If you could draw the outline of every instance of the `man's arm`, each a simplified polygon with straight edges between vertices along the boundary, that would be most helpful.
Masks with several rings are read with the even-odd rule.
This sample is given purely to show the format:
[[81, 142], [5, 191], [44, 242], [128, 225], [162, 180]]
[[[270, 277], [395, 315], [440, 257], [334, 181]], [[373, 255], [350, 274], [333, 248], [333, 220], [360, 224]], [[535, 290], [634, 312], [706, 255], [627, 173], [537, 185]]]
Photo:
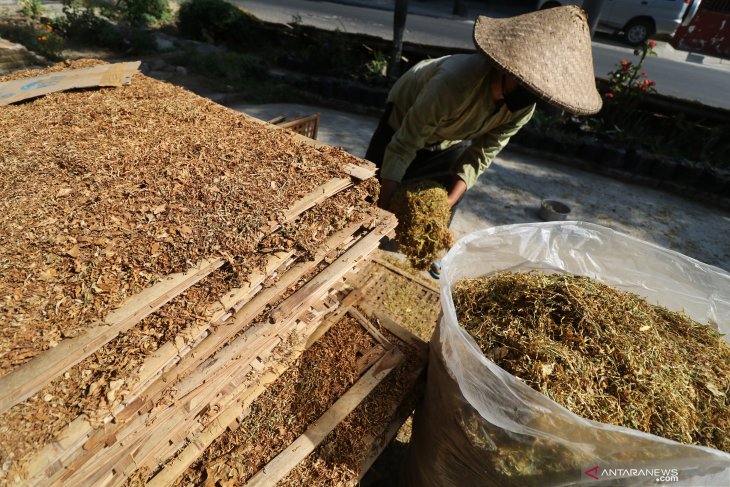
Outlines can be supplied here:
[[409, 106], [385, 151], [381, 172], [381, 179], [400, 182], [409, 166], [415, 157], [418, 150], [423, 149], [427, 144], [429, 139], [458, 104], [461, 93], [456, 92], [445, 77], [437, 73], [426, 84], [419, 92], [414, 102]]
[[489, 166], [496, 157], [499, 152], [506, 146], [510, 138], [520, 130], [531, 118], [534, 112], [534, 104], [531, 109], [527, 109], [522, 116], [493, 130], [473, 140], [471, 146], [467, 148], [460, 158], [455, 167], [457, 176], [466, 184], [467, 189], [474, 185], [479, 177]]
[[450, 207], [453, 207], [462, 197], [466, 191], [467, 187], [466, 183], [460, 178], [456, 177], [454, 182], [451, 187], [448, 194], [448, 202]]
[[380, 195], [379, 197], [378, 206], [383, 209], [388, 210], [390, 206], [390, 202], [394, 193], [397, 188], [399, 183], [395, 181], [387, 179], [381, 179]]

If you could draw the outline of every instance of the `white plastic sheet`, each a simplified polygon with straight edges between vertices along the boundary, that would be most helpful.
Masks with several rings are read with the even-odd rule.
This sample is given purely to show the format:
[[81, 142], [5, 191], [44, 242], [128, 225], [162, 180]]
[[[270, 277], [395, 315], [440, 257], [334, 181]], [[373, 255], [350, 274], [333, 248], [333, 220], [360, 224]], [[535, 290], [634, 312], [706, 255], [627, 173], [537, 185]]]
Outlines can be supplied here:
[[730, 334], [730, 273], [678, 253], [593, 224], [578, 222], [507, 225], [476, 232], [458, 241], [442, 261], [441, 293], [443, 316], [431, 342], [427, 390], [424, 402], [417, 410], [405, 474], [406, 484], [415, 486], [526, 485], [534, 486], [601, 485], [640, 486], [647, 485], [730, 486], [730, 455], [715, 449], [686, 445], [635, 430], [598, 423], [581, 418], [527, 386], [486, 358], [471, 337], [458, 324], [450, 289], [458, 280], [483, 276], [500, 271], [540, 271], [585, 275], [622, 290], [630, 291], [673, 311], [683, 310], [696, 321], [710, 323], [723, 333]]

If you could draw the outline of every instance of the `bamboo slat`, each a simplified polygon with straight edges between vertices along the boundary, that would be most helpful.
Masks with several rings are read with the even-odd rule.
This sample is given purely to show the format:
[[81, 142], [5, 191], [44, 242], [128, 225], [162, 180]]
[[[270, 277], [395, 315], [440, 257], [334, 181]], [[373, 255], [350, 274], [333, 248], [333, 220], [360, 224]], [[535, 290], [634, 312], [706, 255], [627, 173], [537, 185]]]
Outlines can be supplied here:
[[0, 413], [23, 401], [37, 392], [45, 385], [90, 355], [124, 331], [129, 329], [217, 269], [226, 261], [220, 258], [203, 260], [185, 273], [172, 274], [153, 286], [142, 291], [128, 300], [119, 308], [108, 315], [103, 324], [88, 329], [83, 335], [62, 341], [57, 347], [48, 350], [21, 367], [0, 378]]
[[[271, 316], [276, 316], [272, 324], [261, 323], [254, 326], [230, 344], [221, 352], [227, 357], [234, 357], [237, 364], [248, 364], [260, 355], [265, 347], [281, 343], [297, 316], [304, 312], [316, 301], [320, 300], [334, 284], [358, 262], [373, 250], [373, 239], [376, 245], [385, 232], [389, 231], [393, 222], [387, 222], [372, 230], [369, 234], [362, 238], [338, 259], [278, 306]], [[202, 377], [210, 377], [211, 372], [199, 366], [193, 374], [177, 386], [178, 391], [184, 392], [188, 390], [186, 385], [200, 384]], [[182, 408], [191, 412], [193, 420], [198, 412], [204, 405], [213, 406], [207, 393], [200, 392], [202, 403], [197, 403], [194, 407]], [[184, 430], [185, 421], [179, 413], [166, 422]], [[155, 438], [163, 440], [177, 431], [163, 428], [161, 435], [159, 426], [155, 428]], [[143, 448], [150, 454], [159, 450], [154, 442], [148, 441]], [[135, 457], [135, 468], [144, 465], [144, 453]], [[155, 465], [164, 462], [164, 458], [150, 458], [149, 463]], [[226, 358], [216, 356], [213, 364], [226, 364]], [[221, 388], [214, 383], [212, 388], [204, 388], [208, 390], [215, 390]], [[123, 472], [123, 477], [130, 473]], [[179, 406], [180, 398], [176, 402]], [[111, 485], [116, 485], [116, 481]]]
[[[121, 424], [143, 412], [145, 406], [171, 384], [176, 382], [200, 365], [217, 349], [238, 332], [244, 326], [252, 320], [272, 301], [288, 287], [294, 284], [309, 272], [333, 250], [349, 241], [354, 233], [362, 226], [362, 222], [354, 222], [326, 240], [312, 260], [298, 264], [284, 274], [275, 285], [265, 289], [254, 297], [247, 305], [238, 307], [240, 311], [231, 322], [219, 327], [196, 346], [192, 353], [186, 354], [186, 359], [161, 375], [146, 390], [130, 400], [126, 400], [114, 412], [115, 420]], [[80, 468], [84, 461], [94, 454], [93, 450], [78, 451], [58, 448], [55, 441], [43, 449], [28, 462], [29, 485], [45, 485], [49, 480], [48, 468], [50, 464], [60, 461], [65, 469]], [[80, 420], [86, 427], [75, 429], [77, 441], [73, 444], [84, 444], [95, 431], [87, 420]], [[271, 260], [269, 270], [277, 265], [284, 256], [278, 255]], [[49, 475], [55, 477], [58, 469]]]
[[[211, 354], [259, 314], [265, 307], [288, 287], [294, 284], [315, 267], [330, 251], [349, 239], [362, 224], [356, 223], [332, 236], [318, 251], [314, 261], [299, 263], [286, 272], [274, 286], [265, 289], [259, 293], [235, 315], [230, 324], [218, 327], [187, 355], [181, 362], [164, 374], [137, 400], [127, 405], [130, 410], [119, 411], [119, 415], [127, 418], [133, 418], [128, 426], [118, 425], [117, 432], [133, 430], [129, 435], [143, 434], [145, 430], [154, 430], [155, 426], [144, 427], [156, 413], [151, 411], [151, 407], [170, 384], [175, 384], [181, 393], [190, 394], [196, 387], [210, 379], [210, 374], [221, 367], [210, 369], [204, 364]], [[120, 448], [112, 446], [99, 451], [84, 452], [64, 465], [66, 473], [62, 475], [57, 474], [52, 477], [61, 484], [88, 481], [90, 473], [102, 468], [110, 468], [125, 457], [119, 453]], [[229, 362], [245, 344], [258, 351], [262, 347], [271, 344], [271, 338], [276, 339], [276, 333], [266, 333], [255, 327], [243, 334], [238, 344], [225, 348]], [[349, 261], [355, 261], [352, 256], [368, 251], [371, 247], [370, 239], [366, 240], [366, 236], [343, 255]], [[347, 267], [330, 265], [324, 273], [336, 273], [335, 280], [348, 271]], [[186, 404], [197, 410], [205, 401], [195, 405], [191, 403], [195, 397], [206, 397], [207, 388], [201, 388], [198, 396], [186, 397]], [[369, 235], [378, 235], [389, 226], [376, 227]], [[138, 453], [137, 458], [144, 458], [144, 452]], [[317, 292], [311, 294], [312, 299], [317, 299]], [[302, 308], [298, 308], [289, 315], [300, 312]], [[216, 359], [210, 362], [225, 363]], [[320, 295], [327, 290], [323, 286]], [[178, 382], [181, 377], [186, 377], [182, 382]], [[290, 321], [283, 320], [282, 325]], [[364, 239], [367, 245], [361, 244]]]
[[302, 435], [258, 472], [244, 485], [248, 487], [261, 487], [274, 485], [286, 475], [312, 452], [337, 425], [360, 404], [363, 400], [394, 368], [398, 366], [403, 358], [401, 352], [394, 348], [388, 352], [374, 365], [329, 409], [316, 421]]
[[[201, 434], [193, 439], [189, 443], [172, 462], [150, 480], [147, 486], [164, 486], [172, 484], [205, 450], [211, 443], [236, 421], [245, 415], [245, 411], [262, 392], [289, 367], [276, 366], [258, 379], [258, 385], [246, 389], [214, 422], [207, 426]], [[330, 327], [339, 321], [342, 317], [360, 297], [348, 295], [337, 310], [320, 324], [311, 328], [310, 333], [303, 333], [301, 345], [293, 349], [295, 353], [292, 358], [298, 356], [313, 345]]]
[[306, 306], [308, 296], [314, 289], [323, 288], [329, 288], [348, 271], [377, 247], [383, 236], [397, 225], [395, 217], [391, 214], [382, 211], [382, 220], [378, 227], [364, 237], [349, 251], [336, 261], [330, 265], [327, 272], [320, 273], [300, 289], [271, 315], [273, 321], [277, 321], [280, 316], [290, 314]]

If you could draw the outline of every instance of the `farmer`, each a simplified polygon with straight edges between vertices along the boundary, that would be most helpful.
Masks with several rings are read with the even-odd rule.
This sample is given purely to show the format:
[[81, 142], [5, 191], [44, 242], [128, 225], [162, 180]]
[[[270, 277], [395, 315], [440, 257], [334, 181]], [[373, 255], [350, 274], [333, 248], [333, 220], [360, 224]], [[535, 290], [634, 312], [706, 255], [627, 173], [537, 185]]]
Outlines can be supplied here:
[[473, 185], [515, 133], [531, 119], [539, 99], [577, 115], [593, 114], [600, 110], [602, 102], [595, 85], [589, 30], [584, 12], [574, 5], [533, 12], [507, 19], [477, 18], [473, 34], [478, 53], [452, 55], [420, 62], [398, 79], [389, 93], [385, 111], [372, 137], [365, 157], [378, 166], [381, 185], [379, 206], [388, 209], [393, 192], [401, 182], [429, 179], [439, 182], [447, 188], [449, 205], [453, 208]]

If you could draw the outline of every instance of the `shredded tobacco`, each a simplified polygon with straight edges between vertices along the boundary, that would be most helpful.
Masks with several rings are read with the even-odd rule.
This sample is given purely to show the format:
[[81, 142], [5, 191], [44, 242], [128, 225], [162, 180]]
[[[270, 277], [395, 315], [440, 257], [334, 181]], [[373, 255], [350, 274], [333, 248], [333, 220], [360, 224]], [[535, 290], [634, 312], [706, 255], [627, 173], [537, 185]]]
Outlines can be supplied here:
[[[432, 337], [441, 308], [439, 293], [425, 288], [414, 280], [387, 269], [376, 262], [370, 262], [360, 273], [363, 279], [373, 279], [375, 284], [369, 286], [367, 291], [368, 301], [385, 313], [406, 329], [426, 342]], [[405, 262], [386, 256], [382, 259], [410, 274], [417, 272]]]
[[360, 375], [357, 362], [360, 353], [375, 345], [373, 338], [353, 319], [346, 316], [334, 326], [286, 372], [270, 386], [251, 406], [251, 412], [241, 422], [239, 427], [220, 436], [186, 472], [179, 481], [180, 485], [226, 482], [241, 485], [295, 440], [343, 394], [357, 381]]
[[[110, 310], [167, 274], [185, 270], [203, 259], [215, 256], [225, 256], [238, 274], [244, 277], [260, 266], [264, 256], [256, 251], [265, 229], [278, 222], [292, 204], [333, 177], [343, 177], [342, 165], [361, 162], [338, 148], [316, 148], [293, 139], [287, 131], [273, 129], [183, 89], [135, 73], [130, 86], [61, 92], [5, 107], [0, 111], [0, 311], [4, 319], [0, 331], [0, 375], [5, 374], [63, 339], [81, 333], [89, 324], [102, 320]], [[307, 252], [325, 238], [333, 219], [351, 219], [347, 206], [332, 218], [326, 217], [310, 229], [283, 228], [280, 245], [291, 247], [297, 237]], [[0, 82], [101, 63], [96, 60], [83, 60], [39, 70], [23, 70], [0, 78]]]
[[411, 184], [403, 185], [396, 193], [393, 198], [393, 209], [399, 220], [395, 240], [401, 250], [408, 258], [411, 264], [417, 269], [428, 269], [434, 259], [439, 258], [439, 252], [452, 246], [454, 241], [454, 236], [448, 227], [451, 213], [447, 198], [448, 194], [445, 188], [437, 183], [430, 181], [420, 181]]
[[502, 273], [489, 277], [459, 281], [454, 289], [453, 296], [459, 322], [474, 338], [486, 356], [508, 372], [580, 416], [605, 423], [632, 428], [684, 443], [700, 445], [730, 452], [730, 348], [717, 331], [686, 316], [649, 303], [637, 295], [617, 290], [590, 278], [570, 275], [547, 275], [536, 273]]
[[[333, 177], [343, 177], [342, 164], [362, 162], [339, 149], [312, 146], [293, 139], [288, 132], [272, 129], [180, 88], [137, 74], [129, 86], [57, 93], [0, 109], [0, 286], [0, 375], [6, 374], [62, 341], [79, 335], [128, 298], [168, 274], [184, 270], [206, 257], [223, 256], [229, 263], [59, 377], [29, 399], [0, 415], [0, 462], [12, 472], [23, 467], [25, 461], [83, 413], [95, 424], [103, 420], [137, 382], [140, 365], [163, 344], [175, 339], [181, 330], [209, 321], [208, 309], [228, 290], [240, 286], [272, 251], [293, 249], [301, 260], [309, 257], [327, 237], [356, 220], [372, 221], [374, 208], [369, 202], [377, 192], [377, 183], [371, 179], [327, 199], [273, 233], [264, 234], [298, 200]], [[0, 78], [0, 82], [97, 64], [95, 59], [57, 65], [41, 71], [25, 70]]]

